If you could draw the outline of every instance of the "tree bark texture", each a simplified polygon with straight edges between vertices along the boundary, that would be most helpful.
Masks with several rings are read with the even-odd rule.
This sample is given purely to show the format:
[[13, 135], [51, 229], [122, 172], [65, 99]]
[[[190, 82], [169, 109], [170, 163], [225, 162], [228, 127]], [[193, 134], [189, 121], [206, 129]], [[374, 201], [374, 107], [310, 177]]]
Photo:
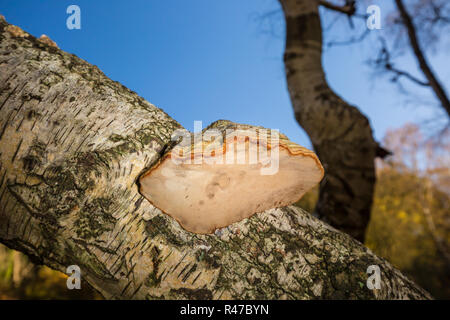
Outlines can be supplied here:
[[[0, 19], [0, 242], [29, 255], [34, 261], [64, 272], [69, 265], [79, 265], [83, 278], [108, 299], [227, 299], [402, 298], [423, 299], [431, 296], [386, 262], [349, 236], [336, 230], [302, 210], [293, 206], [268, 210], [209, 235], [199, 235], [187, 232], [172, 219], [155, 208], [138, 193], [137, 177], [167, 150], [172, 132], [181, 126], [161, 110], [118, 83], [107, 78], [97, 67], [41, 41]], [[381, 269], [381, 290], [369, 290], [366, 286], [368, 265], [378, 265]]]
[[319, 2], [308, 0], [280, 0], [284, 13], [286, 24], [286, 41], [284, 58], [288, 88], [297, 121], [308, 134], [325, 170], [325, 177], [320, 186], [319, 198], [315, 212], [318, 217], [363, 242], [366, 229], [370, 218], [375, 182], [375, 167], [374, 162], [378, 145], [374, 140], [368, 119], [355, 107], [351, 106], [338, 96], [329, 86], [326, 80], [322, 65], [322, 30], [318, 10]]

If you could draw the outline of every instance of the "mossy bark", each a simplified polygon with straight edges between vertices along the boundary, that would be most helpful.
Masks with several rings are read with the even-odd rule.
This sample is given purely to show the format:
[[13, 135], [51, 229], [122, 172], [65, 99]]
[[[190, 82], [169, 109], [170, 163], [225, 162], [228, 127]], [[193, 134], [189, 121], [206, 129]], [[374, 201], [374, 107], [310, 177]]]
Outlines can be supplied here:
[[[118, 83], [107, 78], [99, 69], [76, 57], [38, 40], [30, 35], [12, 30], [4, 20], [0, 20], [0, 242], [29, 255], [34, 261], [64, 272], [69, 265], [79, 265], [83, 278], [107, 298], [120, 299], [167, 299], [171, 298], [214, 299], [230, 299], [393, 298], [429, 298], [428, 294], [382, 259], [377, 257], [361, 244], [296, 207], [271, 209], [209, 235], [197, 235], [185, 231], [172, 219], [155, 208], [138, 193], [137, 177], [157, 160], [170, 141], [171, 133], [181, 126], [161, 110]], [[365, 286], [367, 266], [376, 264], [381, 268], [381, 290], [370, 290]]]

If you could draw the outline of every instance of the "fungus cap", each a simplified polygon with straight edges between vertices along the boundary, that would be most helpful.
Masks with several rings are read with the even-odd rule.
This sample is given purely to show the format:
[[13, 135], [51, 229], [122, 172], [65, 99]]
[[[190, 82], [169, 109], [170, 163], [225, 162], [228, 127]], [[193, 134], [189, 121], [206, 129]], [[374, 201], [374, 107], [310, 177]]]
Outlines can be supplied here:
[[[194, 138], [194, 142], [179, 146], [166, 153], [156, 164], [139, 178], [141, 194], [155, 206], [178, 221], [185, 230], [201, 234], [213, 233], [216, 229], [224, 227], [271, 208], [289, 205], [297, 201], [323, 178], [324, 171], [318, 158], [313, 152], [292, 142], [283, 134], [274, 134], [261, 127], [236, 124], [228, 121], [221, 120], [214, 123], [204, 130], [201, 136], [202, 140]], [[274, 167], [273, 161], [277, 162], [275, 170], [270, 171], [270, 167]], [[214, 134], [207, 134], [215, 129]]]

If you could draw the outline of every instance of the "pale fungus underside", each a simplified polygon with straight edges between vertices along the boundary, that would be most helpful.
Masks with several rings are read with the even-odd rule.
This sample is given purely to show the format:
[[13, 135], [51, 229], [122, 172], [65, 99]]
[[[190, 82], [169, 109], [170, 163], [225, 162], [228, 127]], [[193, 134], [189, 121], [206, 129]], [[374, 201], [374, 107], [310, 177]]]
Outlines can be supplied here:
[[217, 228], [222, 228], [270, 208], [286, 206], [298, 201], [304, 194], [322, 179], [324, 172], [319, 160], [313, 152], [290, 141], [285, 135], [271, 132], [263, 128], [237, 124], [222, 120], [214, 123], [203, 131], [199, 139], [194, 138], [194, 143], [181, 143], [163, 156], [161, 160], [140, 177], [140, 191], [143, 196], [165, 213], [176, 219], [185, 230], [201, 234], [213, 233]]

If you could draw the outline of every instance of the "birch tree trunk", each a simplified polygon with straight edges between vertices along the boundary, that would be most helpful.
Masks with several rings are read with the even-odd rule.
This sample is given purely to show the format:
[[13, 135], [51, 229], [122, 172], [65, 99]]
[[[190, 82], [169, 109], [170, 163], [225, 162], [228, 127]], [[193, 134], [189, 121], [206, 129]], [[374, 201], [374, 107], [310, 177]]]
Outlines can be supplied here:
[[[69, 265], [79, 265], [83, 278], [107, 298], [118, 299], [226, 299], [395, 298], [423, 299], [431, 297], [389, 264], [356, 241], [296, 207], [269, 210], [209, 235], [197, 235], [185, 231], [171, 218], [160, 212], [140, 195], [136, 183], [137, 177], [156, 160], [167, 147], [172, 132], [181, 126], [161, 110], [118, 83], [109, 79], [96, 67], [53, 46], [51, 42], [37, 39], [0, 18], [0, 242], [29, 255], [34, 261], [64, 272]], [[368, 290], [366, 268], [377, 264], [381, 270], [381, 290]]]
[[338, 96], [329, 86], [326, 80], [322, 65], [322, 29], [318, 10], [319, 0], [279, 0], [284, 12], [286, 24], [286, 41], [284, 58], [288, 88], [297, 121], [308, 134], [325, 170], [325, 177], [320, 186], [319, 198], [315, 211], [318, 217], [363, 242], [365, 233], [370, 217], [375, 181], [375, 167], [374, 162], [378, 145], [374, 140], [368, 119], [355, 107], [351, 106]]

